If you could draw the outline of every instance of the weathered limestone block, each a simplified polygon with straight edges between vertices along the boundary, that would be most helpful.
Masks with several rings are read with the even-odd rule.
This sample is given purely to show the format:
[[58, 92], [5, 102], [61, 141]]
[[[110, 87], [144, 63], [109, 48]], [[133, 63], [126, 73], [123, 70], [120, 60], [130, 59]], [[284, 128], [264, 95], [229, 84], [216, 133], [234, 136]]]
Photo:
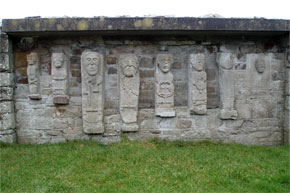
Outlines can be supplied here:
[[13, 87], [14, 85], [14, 80], [13, 82], [14, 78], [14, 75], [11, 73], [6, 73], [2, 72], [1, 74], [0, 72], [0, 86], [4, 86], [2, 87], [8, 86]]
[[104, 59], [102, 54], [95, 52], [86, 51], [82, 53], [81, 60], [82, 85], [82, 106], [83, 128], [84, 132], [88, 134], [95, 134], [104, 132], [104, 125], [103, 121], [104, 115]]
[[0, 119], [1, 117], [0, 124], [0, 131], [9, 130], [14, 129], [15, 127], [15, 114], [13, 113], [2, 113], [4, 114], [0, 114]]
[[207, 75], [205, 71], [205, 55], [201, 53], [196, 53], [198, 54], [190, 54], [189, 59], [188, 71], [189, 75], [188, 74], [189, 79], [188, 84], [188, 95], [189, 100], [188, 100], [190, 111], [193, 114], [198, 114], [202, 115], [207, 113], [207, 90], [206, 86], [207, 82]]
[[134, 131], [138, 131], [138, 126], [137, 121], [138, 111], [139, 91], [140, 85], [139, 62], [137, 56], [132, 54], [125, 54], [121, 55], [119, 60], [120, 66], [120, 73], [119, 77], [120, 89], [120, 112], [123, 123], [122, 127], [122, 131], [127, 132]]
[[7, 143], [15, 143], [16, 141], [16, 135], [15, 130], [9, 130], [1, 131], [0, 129], [0, 141]]
[[13, 87], [0, 87], [0, 101], [9, 101], [13, 100], [13, 98], [14, 92]]
[[33, 100], [37, 100], [41, 99], [40, 91], [40, 87], [39, 70], [39, 59], [38, 54], [34, 52], [28, 55], [27, 56], [27, 60], [28, 64], [27, 71], [28, 80], [29, 88], [30, 93], [29, 98]]
[[272, 54], [266, 54], [262, 53], [258, 54], [254, 53], [255, 54], [247, 54], [247, 85], [249, 89], [266, 89], [270, 87], [271, 75], [271, 68]]
[[61, 52], [54, 52], [51, 59], [52, 61], [52, 69], [51, 73], [52, 77], [52, 83], [53, 99], [53, 103], [56, 104], [68, 104], [69, 102], [68, 89], [68, 83], [69, 79], [68, 74], [68, 59], [65, 53]]
[[14, 112], [14, 102], [12, 101], [3, 101], [5, 102], [1, 102], [0, 105], [0, 113], [9, 113]]
[[8, 53], [10, 51], [9, 48], [10, 48], [9, 44], [9, 40], [7, 35], [0, 35], [0, 52], [4, 53]]
[[0, 53], [0, 69], [1, 73], [3, 71], [11, 71], [11, 64], [10, 66], [11, 62], [11, 54], [7, 53]]
[[173, 63], [173, 56], [169, 54], [158, 54], [157, 57], [155, 71], [155, 114], [156, 116], [165, 117], [175, 117], [174, 98], [174, 87], [173, 80], [174, 78], [172, 72], [170, 71]]
[[217, 61], [219, 66], [219, 81], [221, 106], [220, 115], [220, 119], [236, 119], [237, 117], [237, 112], [234, 108], [234, 101], [235, 103], [234, 94], [234, 77], [232, 69], [233, 69], [234, 59], [234, 55], [230, 53], [219, 53], [217, 57]]

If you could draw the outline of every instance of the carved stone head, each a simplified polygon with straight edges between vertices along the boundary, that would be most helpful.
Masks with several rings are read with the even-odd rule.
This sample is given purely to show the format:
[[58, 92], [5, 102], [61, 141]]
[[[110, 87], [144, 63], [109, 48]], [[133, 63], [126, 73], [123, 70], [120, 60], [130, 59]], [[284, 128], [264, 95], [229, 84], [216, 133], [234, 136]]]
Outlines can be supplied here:
[[53, 53], [52, 56], [52, 65], [53, 65], [57, 68], [61, 68], [63, 65], [65, 57], [64, 59], [64, 53], [58, 52], [57, 53]]
[[33, 52], [31, 54], [27, 55], [27, 61], [29, 66], [36, 65], [36, 67], [39, 67], [35, 64], [38, 64], [39, 60], [37, 53]]
[[157, 65], [160, 70], [164, 73], [166, 73], [170, 71], [171, 69], [171, 67], [173, 63], [173, 56], [169, 54], [158, 54], [157, 57]]
[[202, 71], [204, 69], [205, 63], [205, 55], [201, 53], [197, 53], [199, 54], [190, 54], [189, 60], [190, 64], [194, 70], [195, 69], [197, 71]]
[[263, 73], [265, 71], [266, 65], [264, 60], [259, 58], [255, 61], [255, 67], [258, 73]]
[[82, 60], [84, 61], [82, 61], [86, 71], [90, 76], [94, 76], [98, 73], [101, 63], [101, 57], [98, 53], [94, 52], [88, 52], [84, 54]]
[[131, 77], [135, 76], [138, 70], [139, 64], [137, 56], [132, 54], [123, 54], [125, 55], [120, 55], [120, 66], [123, 73], [126, 77]]
[[234, 64], [234, 55], [230, 53], [219, 53], [217, 57], [217, 61], [218, 63], [220, 68], [228, 70], [232, 69]]

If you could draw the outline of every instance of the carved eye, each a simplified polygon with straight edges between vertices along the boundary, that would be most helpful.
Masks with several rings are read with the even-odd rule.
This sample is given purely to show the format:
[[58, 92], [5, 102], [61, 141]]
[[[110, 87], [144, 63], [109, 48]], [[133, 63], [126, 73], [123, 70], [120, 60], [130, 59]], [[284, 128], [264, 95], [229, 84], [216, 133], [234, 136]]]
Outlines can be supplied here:
[[97, 58], [93, 58], [93, 61], [97, 61]]
[[87, 61], [91, 61], [91, 58], [87, 58]]

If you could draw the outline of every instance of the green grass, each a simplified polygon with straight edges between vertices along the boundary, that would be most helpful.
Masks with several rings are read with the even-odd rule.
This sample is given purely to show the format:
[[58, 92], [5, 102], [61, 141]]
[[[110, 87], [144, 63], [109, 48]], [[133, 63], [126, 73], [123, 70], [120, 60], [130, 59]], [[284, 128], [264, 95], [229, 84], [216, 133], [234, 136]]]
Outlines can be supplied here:
[[145, 142], [132, 142], [126, 139], [122, 143], [109, 146], [103, 146], [90, 141], [78, 141], [61, 144], [49, 145], [14, 145], [0, 144], [0, 167], [1, 181], [0, 192], [118, 192], [236, 192], [289, 192], [289, 146], [269, 147], [234, 145], [205, 142], [192, 143], [186, 142], [165, 142], [156, 140]]

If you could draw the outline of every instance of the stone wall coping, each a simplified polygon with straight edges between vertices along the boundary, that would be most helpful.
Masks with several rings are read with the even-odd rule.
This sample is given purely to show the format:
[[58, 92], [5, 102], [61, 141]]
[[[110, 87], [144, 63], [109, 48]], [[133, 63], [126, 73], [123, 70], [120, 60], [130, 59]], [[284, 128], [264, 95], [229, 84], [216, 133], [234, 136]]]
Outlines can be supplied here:
[[242, 18], [205, 18], [183, 17], [105, 17], [83, 18], [71, 17], [73, 18], [51, 18], [30, 17], [22, 19], [2, 19], [2, 31], [8, 34], [30, 32], [78, 32], [83, 31], [87, 32], [114, 31], [185, 31], [222, 31], [245, 32], [257, 31], [266, 32], [290, 32], [290, 20], [257, 18], [248, 19]]

